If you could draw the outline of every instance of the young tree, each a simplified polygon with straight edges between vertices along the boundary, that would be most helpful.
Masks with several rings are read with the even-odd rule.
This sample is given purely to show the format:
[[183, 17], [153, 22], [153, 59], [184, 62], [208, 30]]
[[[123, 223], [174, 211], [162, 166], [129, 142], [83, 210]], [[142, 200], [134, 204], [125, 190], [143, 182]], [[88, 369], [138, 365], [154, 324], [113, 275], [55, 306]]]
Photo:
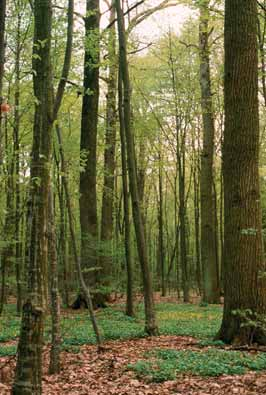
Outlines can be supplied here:
[[255, 314], [265, 313], [266, 305], [265, 279], [264, 272], [261, 215], [258, 165], [259, 149], [258, 79], [257, 20], [257, 0], [225, 0], [225, 78], [224, 82], [225, 106], [225, 126], [223, 150], [224, 202], [224, 289], [225, 297], [223, 318], [219, 336], [224, 342], [245, 344], [253, 339], [257, 343], [266, 344], [266, 339], [264, 331], [258, 327], [253, 328], [241, 325], [243, 321], [241, 312], [256, 320]]
[[145, 238], [143, 218], [140, 204], [137, 180], [136, 159], [131, 124], [130, 84], [127, 57], [127, 46], [124, 21], [123, 13], [121, 7], [120, 0], [115, 1], [117, 15], [119, 42], [119, 65], [121, 74], [123, 93], [123, 106], [125, 134], [125, 138], [127, 150], [127, 158], [129, 177], [129, 181], [133, 215], [138, 252], [142, 272], [144, 296], [145, 316], [145, 330], [150, 335], [154, 335], [158, 333], [158, 328], [156, 322], [154, 304], [152, 285], [151, 275], [149, 267], [148, 260]]

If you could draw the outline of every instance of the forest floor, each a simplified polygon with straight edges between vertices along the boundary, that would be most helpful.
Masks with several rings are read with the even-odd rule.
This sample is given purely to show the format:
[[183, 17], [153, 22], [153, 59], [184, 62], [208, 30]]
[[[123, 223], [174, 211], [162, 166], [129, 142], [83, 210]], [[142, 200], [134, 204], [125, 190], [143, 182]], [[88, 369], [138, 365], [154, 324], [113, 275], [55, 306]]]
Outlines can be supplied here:
[[[58, 375], [47, 375], [49, 356], [49, 320], [45, 337], [43, 395], [77, 394], [82, 395], [171, 395], [229, 395], [233, 394], [256, 395], [266, 395], [266, 355], [265, 350], [238, 351], [211, 339], [219, 326], [221, 317], [221, 306], [178, 305], [171, 303], [162, 303], [157, 306], [157, 313], [161, 335], [157, 337], [144, 337], [143, 329], [143, 309], [140, 304], [135, 319], [126, 317], [121, 310], [121, 305], [102, 310], [97, 312], [98, 322], [105, 340], [105, 352], [98, 353], [95, 345], [91, 344], [93, 339], [86, 312], [75, 313], [68, 311], [62, 319], [62, 338], [61, 371]], [[11, 308], [0, 321], [0, 395], [10, 394], [10, 386], [13, 379], [15, 364], [16, 345], [19, 327], [19, 319], [14, 316]]]

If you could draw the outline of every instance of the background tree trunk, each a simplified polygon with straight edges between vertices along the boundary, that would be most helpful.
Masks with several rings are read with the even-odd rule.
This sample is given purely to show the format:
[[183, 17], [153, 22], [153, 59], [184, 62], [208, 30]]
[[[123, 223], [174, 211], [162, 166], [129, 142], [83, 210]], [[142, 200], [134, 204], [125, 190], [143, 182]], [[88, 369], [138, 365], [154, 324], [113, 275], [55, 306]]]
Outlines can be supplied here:
[[203, 147], [201, 155], [200, 193], [201, 233], [201, 257], [203, 272], [203, 301], [209, 303], [219, 303], [220, 295], [218, 283], [216, 246], [215, 225], [215, 211], [213, 195], [213, 168], [214, 146], [214, 135], [215, 133], [212, 100], [209, 49], [209, 0], [205, 0], [200, 2], [199, 46], [200, 68], [201, 103], [203, 124]]

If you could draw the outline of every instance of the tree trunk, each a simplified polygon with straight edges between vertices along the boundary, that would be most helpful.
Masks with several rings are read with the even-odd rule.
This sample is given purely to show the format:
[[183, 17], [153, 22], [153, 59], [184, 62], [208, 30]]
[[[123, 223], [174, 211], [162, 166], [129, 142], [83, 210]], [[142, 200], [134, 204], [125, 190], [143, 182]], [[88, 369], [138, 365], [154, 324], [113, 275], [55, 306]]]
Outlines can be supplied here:
[[214, 145], [214, 135], [215, 133], [212, 100], [209, 50], [209, 0], [201, 1], [200, 10], [199, 42], [200, 70], [201, 103], [203, 124], [203, 149], [201, 155], [200, 195], [201, 229], [201, 257], [203, 272], [203, 301], [209, 303], [219, 303], [220, 294], [217, 279], [216, 244], [215, 235], [215, 211], [213, 197], [213, 167]]
[[[102, 254], [100, 258], [101, 276], [101, 284], [109, 285], [111, 280], [112, 268], [113, 263], [112, 254], [113, 219], [114, 184], [115, 160], [116, 136], [116, 101], [117, 79], [117, 68], [116, 47], [115, 24], [109, 29], [108, 48], [109, 72], [107, 90], [106, 128], [105, 140], [104, 163], [104, 180], [102, 202], [101, 233]], [[115, 18], [115, 8], [113, 4], [111, 9], [110, 18], [111, 23]]]
[[57, 260], [56, 239], [55, 218], [53, 193], [50, 189], [49, 196], [49, 255], [50, 283], [51, 305], [50, 312], [51, 310], [52, 331], [52, 338], [50, 354], [49, 373], [52, 374], [56, 374], [60, 372], [60, 348], [61, 344], [60, 327], [60, 302], [58, 286], [58, 267]]
[[164, 242], [163, 235], [164, 231], [163, 212], [163, 190], [162, 169], [162, 164], [161, 153], [159, 153], [159, 191], [158, 212], [158, 233], [159, 231], [158, 238], [159, 256], [159, 260], [161, 279], [161, 288], [162, 296], [166, 295], [165, 271], [165, 263]]
[[14, 102], [15, 106], [14, 115], [13, 141], [14, 151], [14, 159], [15, 163], [14, 170], [15, 194], [15, 237], [16, 243], [15, 247], [16, 251], [15, 255], [16, 257], [16, 274], [17, 296], [17, 313], [21, 314], [22, 306], [22, 283], [21, 272], [22, 260], [20, 234], [21, 199], [20, 192], [20, 183], [19, 181], [20, 173], [20, 113], [19, 109], [20, 103], [20, 69], [21, 47], [21, 21], [22, 17], [21, 13], [18, 14], [17, 25], [16, 50], [15, 55], [15, 89]]
[[[80, 147], [81, 162], [82, 170], [80, 174], [80, 215], [81, 237], [81, 263], [82, 269], [92, 269], [97, 267], [97, 246], [98, 236], [97, 213], [96, 180], [96, 169], [97, 129], [98, 113], [99, 91], [99, 0], [87, 0], [86, 16], [85, 21], [85, 35], [86, 39], [84, 63], [83, 97], [82, 104], [81, 134]], [[85, 282], [91, 286], [96, 284], [97, 275], [96, 270], [84, 273], [85, 278]]]
[[129, 175], [130, 192], [131, 196], [133, 215], [138, 252], [142, 273], [144, 295], [145, 317], [145, 330], [150, 335], [154, 335], [158, 333], [158, 330], [156, 322], [154, 304], [151, 275], [148, 260], [146, 246], [143, 220], [139, 198], [137, 179], [136, 160], [134, 144], [131, 126], [130, 84], [127, 59], [127, 48], [124, 21], [120, 0], [115, 0], [118, 24], [119, 44], [119, 65], [124, 89], [123, 94], [125, 132], [127, 151], [127, 159]]
[[252, 341], [262, 344], [266, 344], [265, 332], [260, 326], [254, 327], [242, 325], [245, 320], [241, 316], [240, 311], [249, 319], [257, 320], [256, 314], [265, 314], [266, 300], [262, 235], [260, 196], [258, 164], [259, 154], [259, 124], [258, 101], [258, 74], [257, 31], [257, 0], [225, 0], [225, 79], [224, 83], [225, 101], [225, 126], [223, 150], [224, 200], [224, 287], [225, 297], [223, 318], [219, 336], [225, 343], [234, 343], [245, 344]]
[[[3, 99], [3, 81], [4, 73], [5, 53], [5, 31], [6, 9], [6, 0], [0, 0], [0, 104], [2, 103]], [[2, 134], [2, 120], [1, 107], [0, 110], [0, 166], [2, 165], [3, 161]]]
[[13, 395], [39, 395], [42, 391], [42, 356], [44, 321], [48, 297], [47, 265], [48, 261], [48, 241], [47, 237], [48, 221], [48, 197], [50, 185], [51, 146], [52, 140], [52, 78], [50, 57], [52, 17], [52, 5], [50, 0], [36, 0], [34, 10], [35, 23], [33, 53], [34, 87], [34, 95], [36, 99], [31, 167], [31, 187], [30, 194], [28, 226], [30, 234], [28, 257], [28, 286], [26, 298], [23, 308], [22, 322], [18, 348], [18, 355], [15, 376], [12, 391]]
[[126, 152], [125, 129], [123, 109], [123, 94], [121, 74], [119, 71], [119, 85], [118, 89], [119, 97], [119, 115], [120, 129], [121, 151], [122, 173], [123, 192], [124, 214], [125, 236], [124, 234], [125, 254], [126, 261], [127, 283], [126, 313], [126, 315], [133, 317], [134, 315], [133, 285], [133, 271], [132, 252], [132, 248], [130, 222], [129, 195], [128, 186], [127, 165]]

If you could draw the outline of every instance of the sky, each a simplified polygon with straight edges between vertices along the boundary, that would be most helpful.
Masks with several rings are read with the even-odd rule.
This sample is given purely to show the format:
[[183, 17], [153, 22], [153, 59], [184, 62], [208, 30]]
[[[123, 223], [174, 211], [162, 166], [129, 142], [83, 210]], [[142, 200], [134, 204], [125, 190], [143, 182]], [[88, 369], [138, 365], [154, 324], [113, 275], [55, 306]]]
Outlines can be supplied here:
[[[142, 42], [150, 42], [154, 41], [164, 34], [170, 30], [176, 33], [179, 33], [185, 20], [193, 15], [193, 11], [186, 7], [181, 5], [177, 5], [157, 12], [148, 18], [140, 24], [134, 29], [134, 34], [141, 38]], [[108, 13], [103, 12], [108, 8], [104, 0], [100, 0], [101, 12], [104, 13], [101, 19], [101, 26], [103, 27], [109, 24], [108, 17]], [[145, 0], [145, 8], [153, 7], [154, 6], [160, 4], [163, 0]], [[85, 5], [86, 1], [82, 0], [78, 0], [76, 8], [78, 12], [85, 13]], [[128, 0], [129, 4], [132, 5], [134, 4], [139, 0]], [[141, 5], [138, 9], [138, 11], [142, 11], [143, 9]], [[134, 17], [134, 11], [132, 11], [132, 17]]]

